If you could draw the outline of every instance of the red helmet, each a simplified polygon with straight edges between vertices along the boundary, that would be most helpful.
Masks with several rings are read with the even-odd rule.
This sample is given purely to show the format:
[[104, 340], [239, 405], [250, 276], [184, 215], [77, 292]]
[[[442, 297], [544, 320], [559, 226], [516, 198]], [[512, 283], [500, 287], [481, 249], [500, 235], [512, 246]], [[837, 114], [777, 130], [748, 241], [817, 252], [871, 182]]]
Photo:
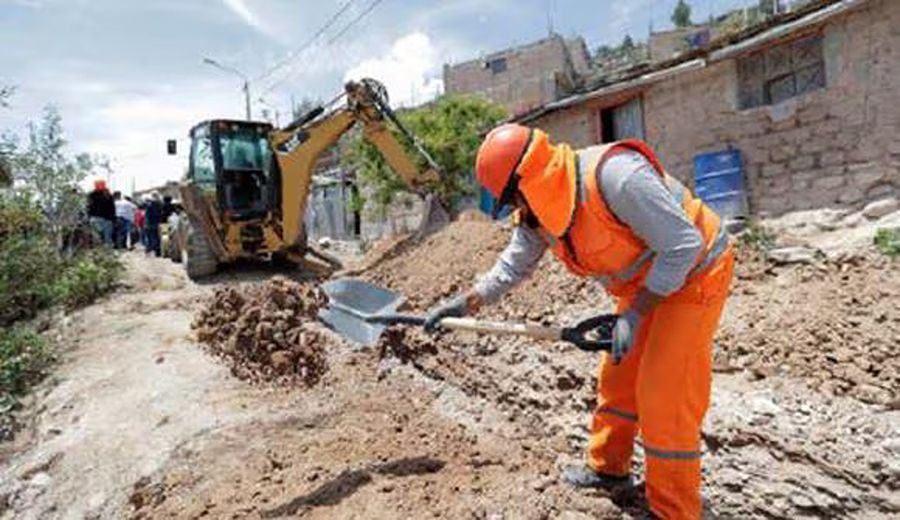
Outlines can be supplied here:
[[502, 207], [510, 203], [516, 191], [517, 179], [513, 174], [527, 151], [531, 138], [532, 130], [524, 126], [516, 124], [504, 124], [492, 130], [485, 138], [478, 151], [476, 160], [475, 171], [477, 179], [497, 200], [494, 211], [496, 215]]

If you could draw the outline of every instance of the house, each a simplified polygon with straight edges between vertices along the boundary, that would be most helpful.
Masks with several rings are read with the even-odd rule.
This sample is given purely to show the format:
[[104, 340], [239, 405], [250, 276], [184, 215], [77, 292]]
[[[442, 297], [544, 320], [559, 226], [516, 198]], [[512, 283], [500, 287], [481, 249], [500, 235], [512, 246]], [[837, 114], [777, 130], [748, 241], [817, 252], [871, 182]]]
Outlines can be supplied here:
[[699, 154], [732, 148], [741, 151], [751, 211], [761, 216], [776, 215], [795, 210], [856, 206], [872, 199], [898, 194], [900, 182], [900, 0], [820, 0], [767, 20], [763, 24], [713, 41], [703, 47], [606, 84], [598, 83], [578, 94], [546, 104], [513, 120], [546, 129], [555, 139], [582, 147], [628, 137], [641, 137], [653, 145], [671, 174], [692, 184], [694, 158]]
[[566, 39], [556, 33], [532, 43], [495, 52], [480, 58], [453, 65], [445, 64], [443, 74], [445, 92], [449, 94], [479, 94], [504, 107], [512, 114], [522, 113], [560, 98], [575, 90], [579, 86], [581, 77], [590, 70], [590, 57], [584, 40], [580, 37]]

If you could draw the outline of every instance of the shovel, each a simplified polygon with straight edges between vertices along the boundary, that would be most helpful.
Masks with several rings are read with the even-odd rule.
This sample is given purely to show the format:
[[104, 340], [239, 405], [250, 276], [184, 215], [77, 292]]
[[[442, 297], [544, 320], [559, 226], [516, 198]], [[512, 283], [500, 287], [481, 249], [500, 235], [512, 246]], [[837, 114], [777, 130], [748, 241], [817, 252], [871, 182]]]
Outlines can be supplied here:
[[[353, 341], [366, 346], [374, 346], [388, 325], [400, 324], [404, 325], [423, 326], [426, 320], [425, 316], [399, 313], [398, 309], [405, 299], [399, 294], [357, 279], [339, 279], [326, 282], [322, 287], [329, 301], [328, 306], [319, 311], [319, 318], [337, 333]], [[491, 334], [523, 336], [541, 340], [568, 342], [585, 351], [594, 352], [611, 350], [611, 332], [616, 320], [616, 315], [606, 314], [586, 319], [573, 327], [549, 327], [520, 323], [484, 321], [467, 318], [445, 318], [440, 322], [441, 328]]]

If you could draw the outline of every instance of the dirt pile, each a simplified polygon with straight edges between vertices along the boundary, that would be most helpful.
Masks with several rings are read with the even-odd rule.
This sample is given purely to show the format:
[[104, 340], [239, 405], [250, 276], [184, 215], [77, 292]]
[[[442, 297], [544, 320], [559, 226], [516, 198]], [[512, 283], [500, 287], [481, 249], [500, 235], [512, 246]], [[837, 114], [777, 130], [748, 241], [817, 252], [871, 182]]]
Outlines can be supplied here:
[[[779, 373], [802, 377], [815, 387], [837, 395], [846, 394], [866, 402], [886, 404], [899, 397], [895, 393], [900, 386], [900, 360], [893, 354], [900, 339], [900, 273], [895, 262], [872, 251], [830, 260], [821, 259], [812, 264], [776, 265], [751, 247], [738, 247], [738, 260], [734, 285], [717, 343], [716, 366], [723, 370], [749, 370], [758, 377]], [[488, 270], [508, 240], [510, 230], [493, 222], [456, 222], [417, 247], [407, 249], [364, 275], [369, 280], [405, 294], [412, 309], [422, 311], [442, 299], [470, 287], [479, 274]], [[570, 324], [586, 316], [610, 310], [612, 302], [597, 283], [569, 275], [563, 266], [547, 254], [533, 276], [495, 306], [485, 309], [481, 315], [492, 318], [563, 324]], [[476, 350], [496, 349], [497, 339], [483, 336], [473, 339]]]
[[200, 341], [229, 364], [233, 374], [241, 379], [253, 381], [275, 381], [281, 383], [301, 382], [307, 385], [314, 385], [326, 371], [325, 339], [316, 323], [316, 313], [324, 303], [323, 296], [317, 288], [292, 281], [282, 277], [277, 277], [258, 285], [245, 285], [218, 289], [196, 316], [192, 325]]
[[739, 271], [726, 317], [719, 335], [717, 357], [718, 365], [751, 370], [758, 378], [780, 373], [804, 378], [814, 387], [836, 395], [848, 395], [869, 403], [887, 404], [898, 396], [894, 394], [900, 386], [900, 362], [895, 353], [900, 338], [900, 272], [896, 263], [873, 252], [841, 260], [773, 269], [743, 277]]

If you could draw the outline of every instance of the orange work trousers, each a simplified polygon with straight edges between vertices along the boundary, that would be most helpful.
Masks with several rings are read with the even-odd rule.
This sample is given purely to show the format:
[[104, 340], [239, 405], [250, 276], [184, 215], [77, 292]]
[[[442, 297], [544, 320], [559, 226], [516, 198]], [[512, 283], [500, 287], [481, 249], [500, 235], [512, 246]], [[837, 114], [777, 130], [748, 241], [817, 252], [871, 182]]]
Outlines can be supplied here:
[[[700, 449], [701, 425], [709, 404], [711, 380], [712, 345], [733, 276], [734, 254], [730, 247], [712, 266], [689, 281], [683, 288], [664, 300], [640, 321], [632, 351], [618, 365], [614, 365], [610, 356], [603, 356], [599, 367], [598, 404], [593, 416], [588, 452], [588, 465], [598, 472], [613, 475], [630, 474], [635, 436], [640, 429], [646, 457], [646, 492], [651, 512], [664, 519], [699, 519], [702, 515]], [[631, 307], [631, 298], [618, 301], [619, 313]]]

